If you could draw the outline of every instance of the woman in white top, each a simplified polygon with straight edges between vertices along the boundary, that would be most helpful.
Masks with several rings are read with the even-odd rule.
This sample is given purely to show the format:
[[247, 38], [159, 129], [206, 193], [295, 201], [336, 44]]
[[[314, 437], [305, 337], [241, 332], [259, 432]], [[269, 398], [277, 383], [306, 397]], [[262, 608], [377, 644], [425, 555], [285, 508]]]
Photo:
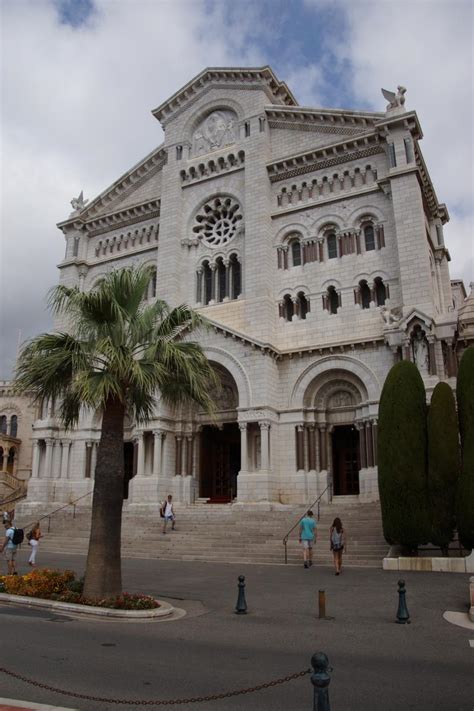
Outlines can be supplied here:
[[27, 537], [29, 538], [29, 544], [32, 550], [28, 562], [30, 566], [35, 567], [36, 565], [36, 556], [40, 539], [42, 535], [39, 522], [37, 522], [33, 527], [29, 533]]

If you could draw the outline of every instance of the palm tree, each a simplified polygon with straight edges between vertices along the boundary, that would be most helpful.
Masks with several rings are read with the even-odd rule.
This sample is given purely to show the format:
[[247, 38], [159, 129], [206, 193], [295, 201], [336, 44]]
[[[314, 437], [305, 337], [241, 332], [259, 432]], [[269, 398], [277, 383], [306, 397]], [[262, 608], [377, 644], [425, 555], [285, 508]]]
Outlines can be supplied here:
[[182, 338], [184, 333], [204, 325], [204, 320], [185, 304], [172, 309], [162, 300], [146, 304], [146, 296], [153, 271], [144, 267], [126, 267], [106, 275], [92, 291], [86, 293], [60, 284], [50, 292], [49, 304], [54, 314], [61, 317], [69, 324], [64, 331], [39, 335], [23, 346], [18, 359], [16, 385], [18, 391], [32, 393], [36, 401], [49, 399], [56, 403], [59, 415], [66, 429], [76, 424], [83, 406], [102, 412], [102, 422], [94, 484], [91, 528], [85, 578], [84, 594], [94, 598], [122, 593], [121, 566], [121, 533], [124, 469], [124, 417], [128, 412], [136, 422], [146, 422], [153, 415], [156, 393], [166, 403], [177, 406], [191, 401], [212, 414], [213, 406], [211, 394], [217, 383], [217, 378], [199, 344]]

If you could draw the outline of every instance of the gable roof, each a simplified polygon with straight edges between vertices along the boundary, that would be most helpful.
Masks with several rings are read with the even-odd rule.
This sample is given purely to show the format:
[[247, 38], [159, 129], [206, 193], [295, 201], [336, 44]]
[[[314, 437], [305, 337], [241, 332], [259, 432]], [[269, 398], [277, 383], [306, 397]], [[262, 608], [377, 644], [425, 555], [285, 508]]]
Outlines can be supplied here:
[[297, 101], [285, 82], [280, 81], [269, 66], [258, 68], [207, 68], [200, 73], [168, 99], [151, 112], [164, 126], [175, 113], [191, 103], [205, 90], [211, 85], [224, 85], [228, 88], [232, 83], [237, 88], [262, 88], [266, 93], [272, 104], [292, 106], [298, 106]]

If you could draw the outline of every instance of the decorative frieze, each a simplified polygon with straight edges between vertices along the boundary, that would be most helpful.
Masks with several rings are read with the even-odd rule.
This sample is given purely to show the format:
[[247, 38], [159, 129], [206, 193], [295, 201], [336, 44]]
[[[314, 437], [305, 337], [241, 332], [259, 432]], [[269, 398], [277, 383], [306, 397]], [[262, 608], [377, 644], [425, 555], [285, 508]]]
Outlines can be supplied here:
[[128, 232], [119, 234], [99, 240], [95, 246], [95, 256], [99, 257], [107, 255], [117, 255], [139, 247], [151, 246], [155, 246], [158, 241], [159, 235], [159, 225], [155, 224]]
[[119, 226], [122, 227], [158, 217], [160, 214], [160, 199], [155, 199], [147, 202], [143, 203], [120, 210], [87, 222], [82, 227], [88, 234], [91, 237], [107, 232]]
[[359, 138], [348, 140], [301, 154], [289, 157], [267, 164], [268, 177], [272, 183], [320, 170], [336, 165], [362, 159], [380, 153], [384, 153], [383, 147], [380, 143], [380, 138], [375, 132]]
[[283, 186], [277, 196], [277, 206], [281, 209], [292, 207], [302, 204], [326, 199], [355, 189], [359, 189], [375, 185], [377, 178], [377, 170], [370, 165], [358, 167], [343, 172], [314, 178], [310, 181], [304, 181], [298, 184]]
[[226, 156], [220, 156], [198, 164], [192, 165], [186, 169], [181, 170], [180, 175], [183, 187], [203, 181], [215, 178], [224, 174], [237, 171], [243, 168], [245, 161], [245, 152], [242, 150], [235, 153], [231, 153]]

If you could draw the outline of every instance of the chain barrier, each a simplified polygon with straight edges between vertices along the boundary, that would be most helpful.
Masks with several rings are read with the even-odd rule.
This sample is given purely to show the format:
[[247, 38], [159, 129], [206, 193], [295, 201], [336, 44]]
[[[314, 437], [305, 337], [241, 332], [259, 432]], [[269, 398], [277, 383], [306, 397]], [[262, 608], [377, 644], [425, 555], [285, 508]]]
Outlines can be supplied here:
[[105, 703], [121, 705], [142, 706], [169, 706], [214, 701], [252, 693], [277, 686], [305, 676], [313, 671], [309, 669], [286, 676], [272, 681], [247, 688], [217, 694], [179, 699], [155, 700], [129, 700], [108, 698], [89, 695], [65, 690], [40, 682], [30, 679], [13, 671], [0, 667], [0, 672], [38, 688], [42, 689], [74, 698]]

